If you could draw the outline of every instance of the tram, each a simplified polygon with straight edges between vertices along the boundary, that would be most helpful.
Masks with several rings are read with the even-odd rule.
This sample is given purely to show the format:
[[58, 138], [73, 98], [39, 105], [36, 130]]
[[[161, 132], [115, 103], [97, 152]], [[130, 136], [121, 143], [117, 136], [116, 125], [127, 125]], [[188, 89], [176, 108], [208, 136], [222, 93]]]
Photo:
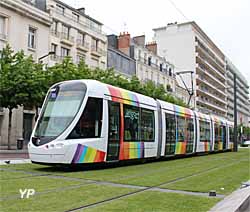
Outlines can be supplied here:
[[93, 80], [75, 80], [57, 83], [50, 88], [47, 94], [44, 102], [37, 122], [32, 133], [28, 148], [29, 154], [31, 161], [35, 163], [56, 164], [79, 164], [92, 163], [115, 162], [125, 160], [170, 157], [178, 155], [187, 155], [199, 153], [222, 152], [233, 148], [232, 136], [233, 132], [233, 123], [221, 118], [204, 114], [182, 107], [133, 92], [119, 88]]

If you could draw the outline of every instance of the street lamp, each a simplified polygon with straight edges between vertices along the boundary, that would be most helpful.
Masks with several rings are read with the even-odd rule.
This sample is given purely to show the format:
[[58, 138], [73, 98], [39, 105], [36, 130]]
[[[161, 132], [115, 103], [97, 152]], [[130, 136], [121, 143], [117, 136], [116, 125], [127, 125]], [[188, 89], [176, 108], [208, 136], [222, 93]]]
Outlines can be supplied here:
[[236, 80], [237, 76], [236, 78], [236, 73], [234, 73], [233, 75], [234, 79], [233, 77], [234, 81], [234, 146], [233, 151], [236, 152], [238, 151], [238, 147], [237, 136], [238, 132], [237, 134], [237, 97], [236, 93], [237, 91]]
[[38, 62], [42, 63], [41, 62], [43, 61], [40, 61], [50, 55], [55, 55], [55, 52], [53, 51], [49, 51], [51, 52], [47, 52], [49, 53], [45, 55], [39, 58], [38, 57]]

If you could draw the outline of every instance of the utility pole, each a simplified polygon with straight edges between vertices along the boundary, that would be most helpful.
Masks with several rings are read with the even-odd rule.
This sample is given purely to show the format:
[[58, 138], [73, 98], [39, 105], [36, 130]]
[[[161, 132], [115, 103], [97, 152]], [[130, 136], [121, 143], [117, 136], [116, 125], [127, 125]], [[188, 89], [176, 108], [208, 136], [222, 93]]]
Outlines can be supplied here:
[[237, 136], [238, 135], [237, 128], [237, 96], [236, 98], [237, 94], [236, 96], [237, 89], [236, 82], [236, 73], [234, 73], [234, 144], [233, 151], [236, 152], [238, 151], [238, 147]]

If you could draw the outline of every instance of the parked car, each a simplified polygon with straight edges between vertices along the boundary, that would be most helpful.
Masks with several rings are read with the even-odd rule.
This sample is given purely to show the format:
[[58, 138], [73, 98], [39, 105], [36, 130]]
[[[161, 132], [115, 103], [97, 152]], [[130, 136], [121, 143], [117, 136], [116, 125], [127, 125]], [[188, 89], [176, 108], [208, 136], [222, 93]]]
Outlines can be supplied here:
[[244, 142], [240, 145], [243, 147], [246, 147], [250, 146], [250, 140], [245, 140], [247, 141], [242, 141]]

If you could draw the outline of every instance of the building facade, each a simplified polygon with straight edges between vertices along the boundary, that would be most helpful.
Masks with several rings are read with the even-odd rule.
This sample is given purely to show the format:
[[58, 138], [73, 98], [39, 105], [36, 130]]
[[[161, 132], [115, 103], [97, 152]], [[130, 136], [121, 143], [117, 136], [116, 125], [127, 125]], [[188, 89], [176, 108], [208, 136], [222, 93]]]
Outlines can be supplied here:
[[115, 35], [109, 35], [108, 38], [108, 47], [107, 64], [108, 68], [112, 68], [117, 72], [120, 74], [121, 74], [128, 78], [132, 78], [131, 77], [136, 75], [136, 63], [135, 59], [124, 53], [118, 49], [118, 37]]
[[[0, 0], [0, 50], [9, 44], [15, 52], [18, 51], [23, 50], [26, 55], [32, 55], [34, 60], [37, 61], [39, 57], [46, 55], [49, 51], [49, 31], [52, 21], [48, 13], [46, 13], [46, 2], [37, 0], [36, 1], [6, 0]], [[15, 145], [16, 138], [24, 138], [27, 142], [31, 133], [34, 122], [35, 112], [30, 108], [17, 107], [19, 108], [13, 110], [12, 120], [11, 139], [12, 144]], [[8, 128], [9, 120], [8, 115], [9, 113], [8, 109], [1, 108], [0, 113], [0, 144], [1, 148], [6, 148], [8, 139]]]
[[[107, 38], [102, 31], [102, 23], [85, 14], [85, 8], [76, 9], [58, 0], [0, 0], [0, 50], [9, 44], [15, 52], [23, 50], [26, 55], [32, 55], [36, 62], [41, 62], [50, 66], [60, 62], [66, 56], [72, 57], [73, 62], [77, 63], [82, 59], [90, 68], [94, 68], [98, 67], [105, 70], [107, 66]], [[12, 146], [16, 146], [16, 140], [19, 138], [24, 138], [26, 144], [28, 142], [35, 120], [35, 111], [31, 108], [19, 107], [13, 110], [12, 120], [11, 139]], [[8, 139], [8, 126], [9, 122], [8, 109], [0, 108], [0, 148], [6, 148]]]
[[78, 63], [82, 59], [88, 65], [92, 68], [98, 67], [102, 69], [106, 69], [107, 65], [107, 39], [106, 35], [102, 31], [102, 23], [85, 14], [85, 9], [83, 8], [76, 9], [60, 1], [56, 0], [47, 0], [47, 10], [53, 20], [50, 30], [50, 51], [56, 53], [50, 56], [45, 63], [49, 63], [49, 66], [59, 62], [66, 56], [72, 57], [74, 63]]
[[[194, 83], [194, 107], [195, 109], [204, 113], [214, 114], [219, 116], [226, 117], [227, 113], [227, 104], [226, 81], [226, 71], [225, 56], [221, 51], [194, 21], [180, 24], [175, 23], [169, 24], [165, 27], [158, 28], [154, 29], [155, 34], [154, 38], [159, 47], [157, 51], [159, 55], [167, 57], [176, 67], [176, 72], [186, 70], [193, 71], [194, 75], [193, 81]], [[183, 78], [189, 88], [191, 87], [191, 83], [190, 76], [183, 76]]]
[[125, 32], [116, 37], [117, 41], [112, 41], [113, 46], [117, 45], [117, 50], [122, 53], [135, 60], [135, 71], [130, 73], [129, 72], [130, 76], [135, 75], [139, 78], [140, 81], [145, 82], [151, 80], [157, 85], [163, 85], [166, 90], [170, 92], [175, 91], [175, 76], [174, 69], [173, 65], [169, 63], [166, 59], [157, 55], [156, 51], [157, 47], [157, 43], [151, 43], [145, 44], [145, 35], [134, 37], [132, 38], [129, 33]]
[[226, 59], [226, 68], [227, 72], [226, 76], [227, 92], [227, 118], [232, 121], [234, 120], [234, 74], [236, 74], [236, 78], [237, 100], [236, 99], [237, 105], [237, 123], [239, 124], [243, 124], [244, 126], [248, 126], [248, 121], [250, 117], [249, 96], [249, 87], [248, 83], [239, 71], [227, 57]]

